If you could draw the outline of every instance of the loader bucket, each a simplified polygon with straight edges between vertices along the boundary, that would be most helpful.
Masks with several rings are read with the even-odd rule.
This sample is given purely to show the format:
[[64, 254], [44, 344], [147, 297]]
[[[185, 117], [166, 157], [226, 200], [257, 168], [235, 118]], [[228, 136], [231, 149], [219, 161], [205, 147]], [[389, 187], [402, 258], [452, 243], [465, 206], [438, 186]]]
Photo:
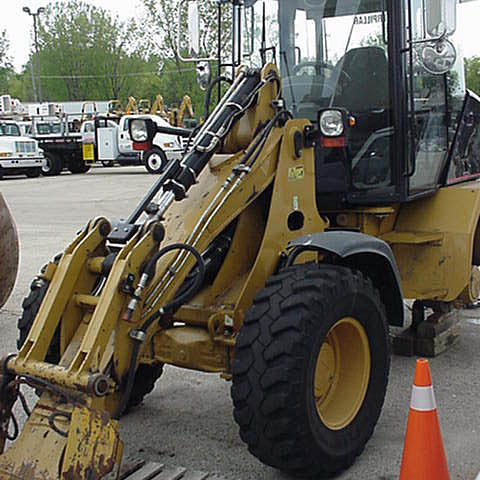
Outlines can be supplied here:
[[[84, 405], [69, 406], [62, 397], [54, 399], [49, 393], [43, 393], [18, 435], [5, 451], [0, 454], [0, 480], [98, 480], [106, 478], [117, 478], [115, 474], [120, 466], [123, 446], [118, 433], [118, 421], [112, 420], [106, 413]], [[3, 433], [14, 431], [10, 417], [11, 407], [15, 401], [15, 387], [2, 393], [2, 422], [5, 429]]]
[[19, 258], [19, 249], [18, 236], [14, 222], [7, 205], [2, 195], [0, 193], [0, 308], [5, 304], [13, 289], [17, 274]]

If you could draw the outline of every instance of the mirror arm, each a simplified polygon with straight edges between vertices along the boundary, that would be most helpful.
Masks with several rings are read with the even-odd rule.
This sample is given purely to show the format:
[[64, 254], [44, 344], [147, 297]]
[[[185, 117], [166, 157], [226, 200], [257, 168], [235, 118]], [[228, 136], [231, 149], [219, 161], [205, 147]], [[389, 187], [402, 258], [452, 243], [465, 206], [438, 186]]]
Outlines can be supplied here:
[[192, 131], [191, 129], [186, 129], [178, 127], [172, 127], [160, 126], [156, 125], [156, 133], [160, 133], [164, 134], [173, 135], [179, 136], [183, 138], [188, 138], [190, 135]]
[[294, 47], [296, 52], [297, 52], [298, 55], [297, 60], [297, 64], [300, 64], [301, 63], [302, 55], [300, 47], [296, 46], [297, 47]]
[[439, 42], [445, 40], [446, 36], [447, 36], [445, 32], [440, 36], [438, 37], [424, 38], [426, 39], [416, 40], [409, 40], [409, 43], [412, 45], [427, 43], [435, 42]]

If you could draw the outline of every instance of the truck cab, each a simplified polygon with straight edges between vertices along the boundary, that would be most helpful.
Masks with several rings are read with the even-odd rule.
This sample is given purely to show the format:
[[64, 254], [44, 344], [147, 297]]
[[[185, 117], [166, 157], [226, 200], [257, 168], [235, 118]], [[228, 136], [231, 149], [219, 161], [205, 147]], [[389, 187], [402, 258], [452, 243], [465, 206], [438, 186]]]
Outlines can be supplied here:
[[132, 119], [141, 118], [150, 118], [159, 126], [171, 126], [167, 121], [156, 115], [125, 115], [114, 121], [112, 117], [103, 117], [99, 116], [94, 120], [90, 120], [83, 123], [81, 129], [84, 159], [86, 162], [99, 161], [105, 166], [112, 166], [116, 161], [121, 165], [144, 165], [150, 173], [158, 173], [163, 170], [167, 163], [174, 158], [180, 158], [183, 150], [181, 141], [176, 135], [157, 134], [153, 141], [151, 150], [143, 153], [135, 149], [129, 133], [129, 125]]
[[[150, 146], [149, 150], [143, 152], [143, 163], [148, 171], [153, 174], [161, 173], [169, 162], [173, 160], [181, 159], [183, 153], [182, 138], [173, 134], [161, 133], [156, 133]], [[124, 121], [123, 126], [125, 135], [129, 138], [132, 150], [134, 147], [129, 134], [129, 125], [131, 121], [140, 118], [152, 120], [158, 127], [170, 128], [171, 124], [163, 118], [157, 115], [147, 115], [132, 115], [122, 118]]]
[[22, 135], [20, 127], [17, 122], [13, 121], [0, 119], [0, 179], [5, 175], [13, 175], [24, 174], [28, 177], [39, 177], [44, 161], [43, 153], [38, 146], [38, 142], [31, 138]]
[[56, 136], [64, 134], [64, 125], [59, 118], [55, 117], [49, 118], [41, 118], [32, 120], [32, 126], [31, 133], [36, 137], [43, 137]]

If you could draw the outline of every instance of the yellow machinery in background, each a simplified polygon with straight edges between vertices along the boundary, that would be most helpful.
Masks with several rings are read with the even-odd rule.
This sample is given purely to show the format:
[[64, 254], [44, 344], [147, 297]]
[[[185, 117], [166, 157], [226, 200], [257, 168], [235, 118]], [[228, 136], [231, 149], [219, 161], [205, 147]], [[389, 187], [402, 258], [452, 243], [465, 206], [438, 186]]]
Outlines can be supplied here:
[[136, 99], [132, 96], [130, 96], [129, 98], [128, 96], [128, 100], [127, 104], [125, 108], [125, 114], [128, 115], [133, 114], [137, 114], [138, 112], [138, 107]]
[[[97, 107], [96, 102], [84, 102], [82, 105], [80, 122], [79, 125], [82, 125], [85, 120], [90, 119], [97, 115]], [[87, 106], [91, 106], [91, 110], [87, 111]]]
[[[49, 263], [33, 284], [19, 323], [19, 351], [3, 359], [0, 395], [0, 445], [6, 444], [20, 387], [27, 384], [41, 395], [15, 441], [0, 456], [0, 480], [100, 479], [119, 468], [123, 451], [117, 423], [125, 409], [138, 405], [153, 388], [165, 364], [218, 374], [231, 382], [234, 417], [249, 451], [264, 463], [298, 477], [318, 478], [335, 475], [349, 467], [363, 450], [380, 416], [388, 383], [390, 359], [389, 326], [405, 327], [404, 299], [413, 299], [412, 326], [394, 344], [402, 352], [435, 354], [454, 340], [456, 310], [479, 296], [480, 234], [480, 99], [473, 93], [452, 86], [455, 52], [450, 38], [456, 27], [450, 12], [454, 0], [417, 1], [347, 0], [274, 0], [219, 3], [218, 9], [232, 8], [238, 65], [243, 58], [240, 46], [246, 43], [259, 50], [249, 55], [251, 66], [237, 67], [229, 89], [198, 131], [185, 157], [170, 162], [140, 204], [124, 221], [93, 218], [58, 257]], [[157, 132], [190, 135], [186, 129], [157, 126], [152, 120], [139, 118], [130, 121], [130, 135], [139, 148], [148, 150]], [[251, 42], [243, 42], [239, 23], [245, 7], [252, 16]], [[337, 46], [324, 40], [337, 34], [339, 22], [349, 29]], [[267, 43], [267, 18], [271, 35], [279, 35]]]
[[138, 103], [138, 113], [142, 114], [149, 113], [150, 113], [152, 107], [149, 99], [140, 99]]
[[177, 108], [172, 108], [168, 113], [169, 121], [172, 126], [179, 127], [183, 127], [184, 118], [186, 113], [188, 113], [190, 118], [194, 118], [195, 114], [194, 113], [192, 104], [191, 99], [188, 95], [185, 95], [182, 100], [181, 105]]
[[164, 105], [164, 101], [162, 95], [158, 94], [160, 95], [157, 95], [153, 104], [150, 110], [150, 114], [160, 116], [164, 118], [168, 115], [165, 111]]
[[183, 127], [184, 115], [188, 113], [189, 118], [194, 118], [195, 115], [193, 109], [191, 98], [187, 95], [184, 96], [180, 105], [178, 108], [166, 109], [162, 95], [157, 95], [152, 105], [149, 99], [140, 99], [138, 102], [132, 95], [128, 99], [127, 106], [123, 109], [121, 102], [117, 100], [111, 100], [109, 103], [109, 112], [118, 115], [141, 114], [146, 114], [157, 115], [168, 121], [173, 127]]
[[115, 100], [110, 100], [108, 103], [108, 113], [114, 115], [119, 116], [123, 115], [124, 110], [122, 104], [120, 100], [114, 99]]

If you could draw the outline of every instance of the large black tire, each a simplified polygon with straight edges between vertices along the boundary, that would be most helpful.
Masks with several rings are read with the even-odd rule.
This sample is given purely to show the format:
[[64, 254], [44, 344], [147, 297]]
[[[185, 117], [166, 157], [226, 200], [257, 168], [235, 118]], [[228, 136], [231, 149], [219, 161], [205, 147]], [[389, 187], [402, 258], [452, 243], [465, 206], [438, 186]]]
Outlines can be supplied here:
[[31, 168], [25, 171], [26, 176], [29, 178], [36, 178], [40, 176], [42, 171], [40, 167], [36, 168]]
[[138, 366], [129, 400], [124, 413], [128, 413], [129, 410], [139, 405], [143, 400], [145, 396], [153, 390], [156, 382], [163, 372], [163, 362], [158, 364], [141, 364]]
[[[35, 278], [30, 285], [30, 292], [28, 296], [23, 299], [22, 306], [22, 315], [18, 321], [17, 325], [19, 332], [19, 337], [17, 341], [17, 348], [20, 350], [24, 343], [29, 333], [44, 297], [48, 288], [49, 283], [43, 279], [39, 278]], [[59, 360], [60, 352], [59, 348], [60, 340], [58, 327], [49, 347], [45, 360], [49, 363], [57, 364]]]
[[85, 173], [89, 171], [91, 167], [91, 165], [86, 163], [82, 160], [73, 160], [71, 161], [70, 161], [68, 169], [73, 174], [78, 174]]
[[[17, 341], [18, 350], [22, 347], [29, 333], [44, 297], [47, 291], [49, 283], [43, 279], [37, 277], [33, 281], [30, 287], [30, 293], [23, 301], [22, 306], [23, 310], [22, 315], [18, 322], [19, 337]], [[140, 404], [145, 396], [153, 390], [156, 381], [161, 375], [163, 371], [163, 364], [140, 364], [137, 370], [131, 394], [124, 412]], [[47, 352], [46, 359], [47, 363], [58, 364], [60, 357], [60, 333], [58, 327]], [[59, 256], [54, 261], [58, 262]]]
[[252, 454], [265, 463], [299, 477], [329, 477], [349, 467], [363, 450], [366, 443], [373, 433], [383, 405], [388, 379], [390, 363], [388, 333], [385, 309], [371, 281], [358, 272], [338, 266], [308, 264], [290, 267], [271, 277], [262, 291], [256, 295], [252, 306], [247, 313], [236, 343], [231, 394], [234, 405], [234, 417], [240, 428], [240, 435]]
[[166, 166], [168, 161], [165, 153], [161, 148], [155, 147], [149, 151], [145, 154], [144, 161], [145, 166], [148, 172], [152, 174], [158, 174], [162, 172]]
[[63, 166], [63, 160], [56, 154], [49, 152], [44, 153], [45, 158], [45, 162], [42, 168], [42, 175], [47, 176], [55, 176], [61, 173]]

